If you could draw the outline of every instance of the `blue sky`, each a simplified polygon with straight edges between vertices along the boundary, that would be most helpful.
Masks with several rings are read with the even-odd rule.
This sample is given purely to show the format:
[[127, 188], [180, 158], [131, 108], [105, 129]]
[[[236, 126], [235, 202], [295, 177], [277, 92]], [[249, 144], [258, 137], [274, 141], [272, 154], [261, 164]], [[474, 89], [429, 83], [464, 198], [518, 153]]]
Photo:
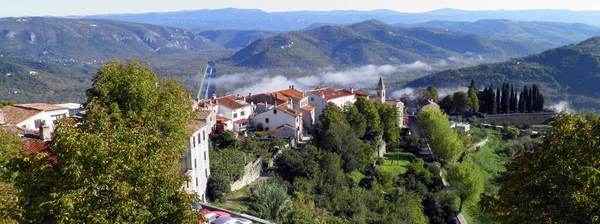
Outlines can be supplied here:
[[0, 17], [19, 16], [42, 16], [47, 15], [54, 16], [123, 13], [159, 12], [202, 9], [211, 9], [231, 7], [261, 9], [267, 11], [323, 10], [348, 9], [362, 10], [385, 9], [406, 12], [420, 12], [429, 11], [441, 8], [452, 8], [470, 10], [504, 9], [508, 10], [531, 9], [559, 9], [582, 10], [600, 10], [600, 0], [572, 0], [568, 1], [550, 0], [427, 0], [308, 0], [185, 0], [0, 0]]

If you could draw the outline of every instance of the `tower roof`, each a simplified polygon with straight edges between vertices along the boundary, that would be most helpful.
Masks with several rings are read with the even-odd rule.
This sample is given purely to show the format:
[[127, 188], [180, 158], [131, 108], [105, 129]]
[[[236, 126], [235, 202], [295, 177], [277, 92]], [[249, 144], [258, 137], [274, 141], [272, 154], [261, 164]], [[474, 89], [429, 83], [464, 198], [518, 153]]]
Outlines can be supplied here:
[[384, 89], [385, 87], [384, 80], [383, 82], [383, 78], [381, 75], [378, 83], [378, 88], [380, 89]]

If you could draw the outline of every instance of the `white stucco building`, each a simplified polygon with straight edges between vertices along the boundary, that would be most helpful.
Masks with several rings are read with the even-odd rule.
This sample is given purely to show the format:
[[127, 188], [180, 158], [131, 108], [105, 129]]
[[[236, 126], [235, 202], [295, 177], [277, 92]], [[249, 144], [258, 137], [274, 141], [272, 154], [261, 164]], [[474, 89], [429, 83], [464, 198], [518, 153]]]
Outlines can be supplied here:
[[180, 160], [180, 173], [188, 175], [190, 179], [182, 188], [185, 192], [198, 194], [198, 196], [203, 202], [207, 202], [207, 184], [210, 173], [209, 140], [210, 142], [209, 136], [211, 129], [210, 125], [199, 118], [195, 120], [192, 124], [188, 126], [188, 130], [191, 134], [187, 146], [187, 155]]
[[7, 106], [1, 109], [4, 119], [3, 125], [15, 126], [21, 129], [32, 131], [38, 131], [42, 124], [45, 124], [53, 130], [60, 119], [69, 116], [69, 108], [48, 104], [39, 103], [37, 104], [22, 104]]
[[214, 96], [210, 99], [205, 100], [200, 102], [198, 106], [205, 107], [210, 107], [217, 116], [217, 124], [222, 127], [218, 129], [237, 131], [235, 132], [246, 131], [248, 123], [248, 119], [252, 112], [252, 105], [246, 102], [244, 97], [230, 95], [218, 98]]
[[323, 88], [308, 92], [307, 94], [309, 98], [308, 103], [314, 107], [315, 115], [315, 119], [319, 119], [320, 115], [322, 114], [328, 103], [332, 103], [343, 109], [347, 103], [354, 103], [358, 97], [368, 97], [368, 94], [364, 93], [363, 91], [351, 89], [349, 90], [343, 89], [339, 89], [335, 90], [330, 88]]
[[[273, 106], [269, 108], [265, 112], [253, 115], [250, 119], [254, 127], [261, 126], [266, 130], [281, 130], [279, 131], [274, 131], [274, 133], [281, 133], [282, 135], [277, 134], [277, 137], [281, 137], [286, 138], [293, 137], [296, 141], [296, 142], [301, 140], [303, 135], [303, 124], [302, 113], [289, 107], [290, 106], [286, 104], [277, 106]], [[293, 129], [293, 132], [289, 131]]]

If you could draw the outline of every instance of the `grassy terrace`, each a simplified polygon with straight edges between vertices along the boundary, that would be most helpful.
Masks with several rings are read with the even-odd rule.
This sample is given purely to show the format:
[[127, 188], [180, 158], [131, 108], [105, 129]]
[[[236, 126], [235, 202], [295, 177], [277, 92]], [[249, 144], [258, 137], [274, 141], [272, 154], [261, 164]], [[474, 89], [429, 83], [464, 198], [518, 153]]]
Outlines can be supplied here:
[[390, 173], [394, 176], [399, 176], [397, 175], [404, 174], [407, 170], [407, 166], [416, 158], [412, 153], [400, 151], [392, 151], [385, 154], [385, 160], [384, 164], [380, 165], [379, 168], [385, 171]]

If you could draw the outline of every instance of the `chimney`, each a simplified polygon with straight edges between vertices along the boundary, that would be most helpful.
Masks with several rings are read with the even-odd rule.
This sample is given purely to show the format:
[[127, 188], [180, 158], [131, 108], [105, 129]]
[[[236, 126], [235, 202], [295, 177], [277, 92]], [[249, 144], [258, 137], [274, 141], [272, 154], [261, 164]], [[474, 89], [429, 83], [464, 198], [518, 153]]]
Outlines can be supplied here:
[[290, 89], [295, 89], [295, 86], [294, 85], [290, 85]]
[[5, 123], [3, 111], [1, 109], [0, 112], [0, 125]]
[[238, 93], [236, 96], [236, 98], [240, 99], [238, 98], [240, 98], [240, 94]]
[[249, 97], [251, 97], [251, 93], [249, 91], [248, 96]]
[[51, 131], [51, 127], [45, 124], [45, 122], [41, 122], [43, 123], [40, 126], [40, 139], [41, 137], [42, 141], [47, 142], [52, 140]]
[[351, 86], [350, 93], [354, 94], [354, 88], [352, 87]]

